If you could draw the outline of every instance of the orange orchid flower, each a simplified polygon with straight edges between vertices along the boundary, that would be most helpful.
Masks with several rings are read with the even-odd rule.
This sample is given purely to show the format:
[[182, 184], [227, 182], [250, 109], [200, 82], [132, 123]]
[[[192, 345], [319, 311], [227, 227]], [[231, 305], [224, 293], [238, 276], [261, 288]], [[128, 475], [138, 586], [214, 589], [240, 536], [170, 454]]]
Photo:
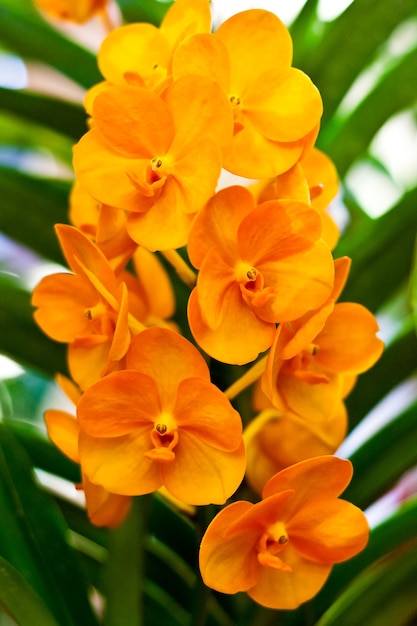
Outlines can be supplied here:
[[[110, 493], [103, 488], [90, 482], [86, 475], [82, 472], [82, 482], [80, 488], [84, 491], [88, 516], [93, 524], [112, 528], [117, 526], [123, 521], [130, 509], [131, 503], [131, 497]], [[60, 410], [47, 410], [44, 415], [50, 439], [66, 456], [76, 463], [80, 463], [78, 448], [79, 427], [75, 416]], [[62, 376], [57, 376], [57, 383], [73, 402], [77, 403], [81, 394], [79, 390], [71, 381]]]
[[176, 304], [174, 290], [168, 274], [156, 254], [149, 251], [142, 247], [138, 247], [132, 258], [133, 273], [125, 271], [119, 275], [119, 280], [123, 280], [127, 285], [129, 297], [129, 309], [135, 318], [147, 326], [163, 326], [172, 324], [166, 321], [174, 315]]
[[379, 357], [383, 348], [383, 343], [376, 335], [378, 327], [373, 315], [359, 304], [346, 303], [334, 304], [346, 280], [350, 264], [348, 257], [335, 261], [335, 285], [330, 298], [317, 310], [308, 313], [299, 320], [282, 324], [277, 331], [275, 340], [268, 355], [266, 369], [262, 379], [263, 396], [257, 387], [255, 396], [257, 407], [261, 412], [247, 427], [244, 434], [247, 451], [247, 480], [258, 493], [270, 477], [282, 468], [310, 457], [334, 453], [342, 442], [347, 430], [347, 412], [343, 400], [351, 390], [358, 374], [372, 366]]
[[322, 109], [322, 102], [318, 90], [304, 73], [292, 67], [292, 42], [288, 30], [275, 14], [260, 9], [253, 9], [236, 14], [221, 24], [214, 34], [197, 34], [182, 41], [174, 54], [172, 64], [173, 80], [188, 74], [197, 74], [209, 76], [217, 81], [227, 95], [234, 117], [234, 134], [230, 148], [225, 154], [224, 167], [232, 173], [250, 178], [268, 178], [286, 171], [300, 159], [304, 152], [312, 147], [317, 136]]
[[129, 302], [126, 284], [118, 282], [114, 272], [107, 260], [98, 248], [84, 235], [74, 227], [65, 225], [57, 225], [56, 230], [65, 258], [73, 273], [59, 273], [44, 277], [33, 291], [32, 303], [37, 309], [34, 314], [35, 320], [44, 332], [54, 340], [69, 343], [68, 359], [71, 375], [83, 390], [108, 370], [117, 367], [118, 362], [124, 357], [130, 344], [131, 333], [140, 331], [144, 326], [129, 316]]
[[277, 323], [287, 321], [321, 305], [330, 294], [333, 284], [333, 261], [329, 249], [320, 238], [321, 222], [319, 214], [306, 204], [291, 200], [265, 202], [257, 207], [248, 189], [236, 186], [224, 189], [217, 193], [197, 216], [190, 234], [188, 252], [192, 264], [200, 270], [196, 286], [189, 300], [188, 316], [191, 330], [198, 344], [211, 356], [226, 363], [243, 364], [253, 360], [272, 343]]
[[79, 181], [75, 181], [70, 196], [69, 218], [71, 223], [92, 240], [108, 259], [112, 268], [116, 271], [124, 267], [138, 246], [129, 236], [126, 229], [126, 215], [124, 211], [97, 201], [80, 185]]
[[133, 240], [151, 250], [166, 250], [186, 245], [193, 218], [214, 192], [222, 165], [220, 147], [229, 141], [232, 133], [232, 116], [224, 94], [215, 82], [205, 77], [187, 76], [171, 85], [161, 98], [149, 90], [139, 87], [113, 87], [95, 99], [93, 110], [94, 128], [86, 134], [74, 148], [74, 165], [76, 176], [91, 195], [101, 202], [128, 211], [127, 230]]
[[291, 198], [308, 203], [320, 213], [322, 220], [323, 228], [322, 237], [332, 250], [336, 246], [339, 236], [339, 228], [331, 216], [326, 210], [338, 192], [338, 177], [336, 169], [329, 157], [314, 147], [309, 151], [291, 168], [271, 181], [266, 183], [262, 181], [250, 190], [256, 195], [258, 203], [274, 199], [286, 199]]
[[86, 95], [85, 104], [87, 110], [91, 115], [93, 102], [97, 94], [113, 85], [134, 85], [147, 88], [160, 93], [172, 80], [170, 76], [170, 62], [173, 51], [180, 41], [186, 37], [198, 33], [210, 33], [211, 19], [210, 6], [208, 0], [176, 0], [168, 10], [159, 28], [149, 23], [132, 23], [121, 26], [113, 30], [103, 41], [98, 54], [98, 64], [105, 81], [93, 87]]
[[274, 609], [293, 609], [311, 598], [321, 589], [329, 575], [333, 565], [351, 558], [364, 548], [368, 540], [369, 528], [364, 514], [352, 504], [338, 498], [350, 481], [352, 474], [352, 467], [349, 461], [330, 456], [322, 456], [293, 465], [272, 477], [264, 488], [261, 502], [254, 504], [244, 501], [238, 501], [224, 508], [210, 524], [202, 540], [200, 551], [200, 570], [206, 585], [220, 592], [231, 594], [244, 591], [259, 604]]
[[83, 23], [89, 20], [96, 14], [103, 11], [108, 3], [108, 0], [34, 0], [35, 5], [49, 15], [56, 18], [67, 20], [79, 23]]
[[98, 381], [87, 390], [79, 401], [77, 412], [80, 428], [79, 448], [82, 467], [91, 482], [103, 486], [106, 490], [124, 495], [140, 495], [152, 492], [163, 486], [177, 499], [193, 505], [213, 503], [222, 504], [238, 487], [243, 477], [245, 466], [245, 455], [240, 417], [220, 390], [211, 383], [208, 368], [203, 358], [193, 345], [181, 336], [166, 329], [150, 328], [134, 337], [127, 358], [127, 370], [112, 373]]
[[175, 300], [172, 286], [165, 270], [155, 255], [144, 249], [138, 249], [133, 256], [133, 264], [137, 273], [136, 277], [126, 271], [115, 273], [100, 249], [81, 232], [72, 226], [56, 225], [56, 231], [67, 262], [73, 273], [53, 274], [42, 279], [33, 292], [32, 303], [37, 309], [34, 314], [35, 320], [45, 333], [56, 341], [68, 343], [68, 362], [71, 376], [81, 388], [85, 389], [104, 374], [122, 367], [132, 336], [150, 325], [171, 325], [165, 320], [173, 314], [175, 307]]
[[[255, 492], [260, 493], [268, 480], [276, 473], [294, 464], [309, 458], [335, 453], [346, 435], [348, 422], [347, 412], [343, 399], [347, 392], [343, 388], [344, 379], [341, 375], [331, 389], [331, 393], [325, 393], [323, 398], [317, 394], [317, 387], [312, 385], [304, 388], [305, 396], [305, 403], [317, 404], [324, 409], [320, 412], [313, 410], [306, 415], [300, 416], [288, 408], [277, 408], [264, 396], [264, 408], [245, 428], [244, 437], [247, 453], [246, 480]], [[326, 402], [329, 397], [330, 401], [326, 412]], [[258, 386], [257, 393], [261, 393]]]
[[[305, 401], [303, 391], [304, 385], [318, 386], [317, 397], [323, 397], [319, 411], [325, 412], [325, 403], [326, 387], [331, 388], [333, 383], [344, 388], [343, 382], [337, 382], [339, 375], [355, 376], [369, 369], [379, 358], [383, 350], [383, 342], [377, 337], [378, 325], [374, 316], [362, 305], [355, 303], [335, 303], [346, 281], [350, 266], [350, 259], [345, 257], [335, 261], [335, 280], [333, 289], [329, 298], [322, 306], [298, 319], [281, 325], [277, 331], [273, 346], [268, 356], [267, 368], [263, 377], [263, 391], [271, 400], [275, 406], [291, 406], [298, 415], [311, 415], [317, 403], [312, 403], [309, 410], [307, 405], [312, 399], [311, 393], [307, 393], [309, 400]], [[330, 392], [336, 401], [340, 394]]]

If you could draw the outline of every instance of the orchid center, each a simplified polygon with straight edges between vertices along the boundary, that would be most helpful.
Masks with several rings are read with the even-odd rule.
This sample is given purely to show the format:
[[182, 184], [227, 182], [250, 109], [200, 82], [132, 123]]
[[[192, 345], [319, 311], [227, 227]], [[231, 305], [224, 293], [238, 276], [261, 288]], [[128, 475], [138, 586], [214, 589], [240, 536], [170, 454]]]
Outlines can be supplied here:
[[168, 155], [164, 155], [164, 157], [158, 156], [153, 157], [150, 161], [148, 171], [148, 180], [149, 184], [165, 182], [166, 178], [170, 172], [170, 168], [172, 165], [172, 161]]
[[229, 98], [229, 100], [233, 108], [237, 108], [241, 103], [241, 101], [240, 97], [235, 95], [231, 95]]
[[156, 171], [162, 167], [163, 163], [162, 159], [159, 157], [155, 157], [151, 159], [151, 164], [152, 170]]
[[291, 571], [292, 568], [285, 563], [278, 555], [284, 550], [289, 541], [289, 539], [285, 525], [281, 522], [277, 522], [277, 523], [269, 527], [261, 537], [257, 546], [259, 564], [283, 571]]
[[107, 309], [103, 302], [99, 301], [97, 304], [92, 307], [87, 308], [84, 313], [86, 318], [90, 321], [93, 321], [101, 317], [105, 314], [107, 313]]
[[149, 459], [162, 463], [172, 462], [175, 458], [175, 454], [174, 450], [179, 440], [176, 422], [171, 414], [167, 413], [163, 413], [154, 421], [154, 427], [151, 432], [150, 437], [153, 448], [146, 452], [145, 455]]
[[236, 95], [232, 95], [228, 98], [231, 105], [234, 117], [234, 125], [233, 134], [235, 135], [239, 133], [244, 127], [244, 122], [242, 108], [242, 102], [240, 97]]
[[256, 291], [263, 288], [263, 280], [262, 275], [257, 268], [250, 264], [243, 261], [239, 261], [235, 267], [235, 276], [237, 281], [244, 287], [252, 291]]

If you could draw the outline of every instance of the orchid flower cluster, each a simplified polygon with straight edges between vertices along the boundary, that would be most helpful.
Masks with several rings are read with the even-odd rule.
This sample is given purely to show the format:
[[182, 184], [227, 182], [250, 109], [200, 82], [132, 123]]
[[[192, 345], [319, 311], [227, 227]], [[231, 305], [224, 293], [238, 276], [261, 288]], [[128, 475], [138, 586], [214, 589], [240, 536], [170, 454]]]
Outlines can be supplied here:
[[[332, 257], [339, 230], [327, 210], [338, 189], [337, 175], [331, 160], [315, 147], [322, 111], [320, 92], [303, 72], [292, 67], [292, 43], [288, 30], [274, 13], [253, 9], [236, 14], [212, 32], [209, 0], [178, 0], [169, 9], [159, 28], [145, 22], [118, 26], [103, 40], [97, 62], [105, 80], [87, 91], [85, 103], [90, 128], [74, 148], [75, 181], [70, 200], [69, 225], [57, 224], [56, 231], [69, 271], [44, 277], [33, 292], [34, 317], [42, 330], [54, 340], [68, 344], [68, 368], [72, 380], [59, 375], [59, 382], [76, 407], [76, 416], [57, 410], [47, 410], [46, 421], [50, 438], [70, 458], [79, 464], [89, 517], [94, 524], [114, 527], [127, 516], [132, 498], [160, 490], [167, 497], [191, 507], [215, 504], [222, 507], [202, 537], [199, 570], [206, 585], [225, 594], [246, 591], [258, 604], [273, 608], [294, 608], [314, 596], [326, 581], [333, 564], [350, 558], [366, 545], [369, 527], [361, 510], [338, 497], [351, 480], [351, 462], [333, 456], [348, 430], [344, 400], [359, 374], [372, 366], [383, 351], [376, 320], [360, 303], [337, 302], [349, 274], [350, 259]], [[175, 294], [166, 263], [173, 265], [189, 289], [187, 319], [174, 322]], [[211, 383], [209, 362], [241, 366], [242, 376], [226, 390]], [[253, 384], [253, 418], [246, 425], [231, 401], [248, 386]], [[236, 499], [243, 479], [250, 487], [254, 502]], [[240, 184], [217, 187], [223, 171], [231, 173]]]

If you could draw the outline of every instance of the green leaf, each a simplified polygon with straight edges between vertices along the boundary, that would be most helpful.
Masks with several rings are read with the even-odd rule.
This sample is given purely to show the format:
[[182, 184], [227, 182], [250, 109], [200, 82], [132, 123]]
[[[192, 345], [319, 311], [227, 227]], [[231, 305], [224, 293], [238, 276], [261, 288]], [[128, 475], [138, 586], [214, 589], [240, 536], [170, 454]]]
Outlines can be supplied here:
[[61, 626], [96, 626], [97, 622], [88, 600], [86, 581], [74, 551], [68, 545], [66, 540], [67, 528], [61, 515], [51, 499], [36, 486], [30, 461], [4, 422], [0, 427], [0, 482], [2, 515], [0, 519], [0, 554], [12, 564], [42, 598]]
[[367, 372], [361, 374], [353, 390], [346, 400], [346, 405], [348, 410], [350, 427], [354, 426], [389, 392], [412, 375], [416, 369], [417, 339], [414, 329], [410, 329], [387, 347], [378, 362]]
[[352, 266], [347, 284], [342, 294], [341, 300], [348, 301], [358, 301], [374, 312], [395, 292], [401, 283], [407, 281], [410, 271], [417, 224], [417, 187], [403, 196], [399, 203], [387, 213], [376, 219], [368, 221], [364, 224], [357, 224], [345, 233], [336, 249], [334, 254], [335, 258], [346, 255], [352, 258]]
[[3, 380], [0, 380], [0, 419], [11, 418], [13, 410], [12, 404], [12, 400], [7, 386]]
[[350, 457], [354, 467], [354, 476], [346, 490], [343, 497], [363, 508], [368, 506], [392, 487], [397, 480], [409, 469], [417, 464], [417, 431], [415, 427], [417, 415], [417, 401], [403, 412], [396, 416], [387, 424], [379, 429], [373, 435], [368, 437], [364, 442]]
[[20, 55], [25, 59], [33, 59], [41, 61], [63, 73], [74, 81], [87, 88], [102, 80], [97, 67], [97, 62], [94, 54], [71, 41], [51, 26], [43, 19], [30, 0], [0, 0], [0, 39], [13, 51]]
[[0, 291], [2, 295], [0, 302], [0, 351], [21, 363], [34, 367], [50, 375], [60, 372], [65, 374], [67, 372], [65, 351], [65, 346], [51, 340], [43, 334], [34, 322], [30, 300], [31, 295], [7, 276], [0, 274]]
[[60, 477], [74, 483], [79, 483], [81, 479], [79, 466], [68, 458], [46, 437], [45, 432], [41, 430], [38, 426], [22, 420], [14, 419], [8, 419], [5, 422], [9, 430], [11, 431], [30, 458], [33, 466]]
[[322, 130], [319, 137], [318, 146], [331, 156], [338, 170], [339, 176], [343, 177], [356, 158], [364, 153], [375, 135], [390, 117], [408, 107], [413, 105], [417, 100], [417, 95], [415, 87], [415, 79], [417, 63], [417, 49], [414, 49], [386, 74], [377, 85], [360, 103], [347, 119], [339, 123], [334, 121]]
[[116, 0], [122, 12], [122, 14], [126, 22], [148, 22], [157, 26], [160, 24], [165, 14], [172, 2], [169, 0]]
[[86, 544], [83, 547], [77, 539], [77, 537], [82, 537], [90, 543], [88, 555], [93, 556], [101, 563], [103, 562], [103, 550], [107, 551], [109, 536], [111, 532], [108, 528], [98, 527], [89, 522], [85, 509], [78, 506], [58, 495], [55, 495], [55, 500], [65, 519], [69, 527], [74, 534], [70, 544], [74, 546], [82, 552]]
[[13, 90], [0, 88], [0, 110], [9, 112], [58, 132], [73, 140], [77, 141], [87, 130], [86, 114], [83, 108], [77, 104], [42, 94], [34, 93], [27, 91]]
[[[344, 12], [328, 25], [322, 37], [314, 49], [314, 54], [308, 53], [300, 57], [295, 56], [295, 65], [301, 68], [310, 76], [321, 92], [324, 103], [323, 129], [331, 118], [350, 87], [361, 72], [374, 58], [379, 48], [399, 24], [405, 19], [415, 14], [415, 0], [396, 0], [394, 12], [392, 0], [380, 0], [376, 3], [372, 0], [355, 0]], [[297, 40], [293, 44], [297, 55]]]
[[316, 626], [349, 626], [353, 624], [366, 624], [366, 626], [379, 626], [383, 624], [394, 624], [398, 626], [405, 626], [409, 623], [409, 619], [417, 612], [417, 597], [415, 583], [417, 576], [417, 539], [388, 555], [383, 561], [376, 564], [371, 568], [362, 572], [316, 623]]
[[417, 245], [415, 245], [413, 267], [410, 278], [410, 299], [411, 307], [413, 312], [414, 326], [417, 333]]
[[68, 211], [68, 196], [70, 188], [69, 182], [34, 177], [11, 169], [12, 168], [0, 168], [0, 186], [2, 193], [2, 209], [0, 213], [0, 229], [3, 233], [45, 257], [60, 263], [64, 263], [62, 254], [53, 227], [55, 223], [66, 223]]
[[0, 112], [0, 135], [2, 146], [2, 155], [1, 160], [4, 166], [25, 171], [35, 163], [38, 171], [47, 168], [54, 171], [62, 171], [64, 175], [71, 176], [72, 172], [71, 166], [72, 158], [72, 143], [69, 139], [54, 131], [38, 125], [18, 116], [5, 112]]
[[[146, 580], [144, 584], [145, 591], [144, 602], [144, 606], [146, 613], [146, 626], [158, 626], [161, 624], [168, 626], [184, 626], [191, 623], [189, 622], [190, 616], [172, 597], [152, 581]], [[125, 622], [132, 626], [136, 626], [136, 622]]]
[[294, 44], [294, 48], [293, 67], [299, 67], [300, 60], [310, 54], [313, 47], [317, 42], [317, 39], [322, 35], [318, 26], [317, 9], [320, 0], [307, 0], [299, 13], [295, 18], [289, 28]]
[[33, 590], [24, 579], [7, 561], [0, 557], [0, 607], [6, 611], [20, 626], [58, 626], [58, 624], [52, 616], [37, 594]]

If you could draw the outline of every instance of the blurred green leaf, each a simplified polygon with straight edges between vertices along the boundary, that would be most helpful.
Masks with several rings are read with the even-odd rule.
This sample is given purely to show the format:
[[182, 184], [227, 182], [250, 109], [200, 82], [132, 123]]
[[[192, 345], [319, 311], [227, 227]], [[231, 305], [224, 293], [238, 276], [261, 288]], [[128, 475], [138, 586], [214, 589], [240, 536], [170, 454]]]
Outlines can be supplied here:
[[48, 149], [70, 167], [72, 158], [72, 145], [87, 131], [86, 118], [84, 111], [79, 105], [42, 95], [23, 91], [18, 91], [0, 88], [0, 140], [2, 144], [36, 148], [41, 149]]
[[37, 595], [20, 574], [6, 561], [0, 557], [0, 607], [4, 609], [20, 626], [58, 626], [58, 624]]
[[196, 563], [198, 544], [195, 527], [193, 523], [184, 515], [179, 512], [177, 508], [161, 495], [155, 493], [150, 513], [149, 525], [157, 538], [172, 549], [187, 563], [194, 568]]
[[30, 461], [4, 422], [0, 427], [0, 481], [2, 513], [0, 520], [0, 554], [13, 565], [41, 597], [54, 615], [61, 626], [75, 626], [81, 623], [86, 626], [96, 626], [97, 622], [88, 601], [86, 583], [74, 551], [68, 545], [66, 541], [67, 528], [62, 517], [50, 498], [36, 487]]
[[58, 172], [58, 167], [62, 172], [71, 173], [72, 149], [72, 142], [67, 138], [53, 131], [21, 118], [10, 113], [0, 112], [0, 134], [2, 146], [2, 164], [7, 167], [25, 170], [36, 162], [42, 162], [46, 165], [37, 165], [38, 169], [48, 166]]
[[183, 626], [189, 624], [190, 616], [173, 598], [151, 580], [146, 580], [145, 585], [145, 590], [144, 605], [146, 613], [146, 626], [157, 626], [161, 624], [168, 626]]
[[296, 44], [293, 51], [293, 66], [303, 68], [298, 65], [310, 54], [322, 35], [324, 25], [318, 24], [317, 15], [317, 8], [320, 0], [307, 0], [299, 13], [292, 22], [289, 29], [293, 40]]
[[101, 77], [97, 67], [97, 62], [94, 54], [71, 41], [51, 26], [43, 19], [30, 0], [0, 0], [0, 38], [10, 49], [26, 59], [33, 59], [41, 61], [63, 73], [74, 81], [87, 88], [100, 81]]
[[366, 626], [379, 626], [383, 624], [394, 624], [398, 626], [406, 626], [410, 618], [417, 612], [417, 597], [415, 583], [417, 576], [417, 540], [415, 539], [386, 557], [368, 570], [363, 571], [317, 622], [315, 626], [349, 626], [353, 624], [366, 624]]
[[0, 380], [0, 419], [8, 418], [11, 417], [13, 409], [12, 408], [12, 401], [9, 390], [8, 390], [7, 386], [4, 381]]
[[0, 111], [6, 111], [41, 125], [44, 127], [44, 133], [46, 128], [57, 132], [76, 142], [87, 130], [87, 117], [85, 112], [81, 105], [55, 98], [42, 94], [34, 93], [27, 91], [6, 89], [0, 87]]
[[0, 291], [2, 295], [0, 302], [0, 351], [21, 363], [31, 366], [52, 376], [58, 372], [66, 373], [66, 349], [64, 345], [54, 342], [44, 335], [37, 326], [34, 321], [30, 302], [31, 294], [19, 286], [9, 277], [0, 274]]
[[362, 444], [350, 457], [355, 470], [352, 480], [344, 493], [343, 497], [363, 508], [368, 506], [376, 499], [392, 488], [396, 481], [409, 469], [417, 464], [417, 401], [403, 412], [396, 416], [387, 424], [381, 427]]
[[411, 263], [417, 226], [417, 187], [403, 196], [399, 203], [387, 213], [376, 219], [368, 221], [364, 224], [356, 224], [344, 234], [334, 253], [335, 258], [346, 255], [352, 258], [352, 266], [347, 284], [342, 294], [341, 300], [360, 302], [374, 312], [395, 292], [401, 283], [407, 281], [411, 268]]
[[415, 87], [415, 79], [417, 64], [417, 49], [413, 49], [410, 53], [403, 57], [399, 63], [389, 71], [369, 94], [362, 100], [354, 111], [342, 123], [333, 122], [323, 129], [318, 142], [318, 146], [333, 158], [339, 174], [342, 178], [357, 157], [365, 152], [375, 135], [390, 117], [417, 102], [417, 91]]
[[63, 258], [53, 227], [54, 223], [66, 223], [68, 211], [68, 196], [71, 184], [67, 181], [61, 181], [30, 176], [12, 169], [13, 168], [0, 168], [0, 185], [2, 196], [2, 209], [0, 213], [0, 229], [3, 233], [45, 257], [62, 264]]
[[79, 466], [64, 455], [60, 451], [47, 437], [45, 433], [40, 427], [29, 422], [14, 418], [5, 421], [7, 427], [13, 434], [30, 458], [33, 466], [60, 477], [74, 483], [79, 483], [81, 479]]
[[410, 284], [409, 288], [410, 294], [410, 302], [413, 313], [414, 323], [415, 329], [417, 333], [417, 245], [415, 245], [414, 254], [413, 268], [410, 277]]
[[402, 21], [417, 12], [414, 0], [395, 0], [395, 11], [392, 0], [380, 0], [376, 3], [372, 0], [355, 0], [343, 13], [327, 26], [322, 37], [314, 49], [314, 53], [298, 54], [297, 40], [294, 47], [295, 52], [294, 65], [301, 68], [310, 76], [321, 92], [324, 104], [324, 112], [322, 125], [323, 129], [331, 118], [350, 87], [356, 78], [374, 59], [379, 48]]
[[168, 0], [116, 0], [122, 12], [122, 14], [126, 22], [148, 22], [158, 26], [161, 22], [172, 1]]
[[383, 399], [385, 395], [412, 375], [416, 369], [417, 339], [414, 329], [410, 330], [399, 337], [386, 348], [381, 358], [368, 372], [361, 374], [353, 390], [346, 400], [349, 417], [350, 428], [354, 427], [377, 403]]

